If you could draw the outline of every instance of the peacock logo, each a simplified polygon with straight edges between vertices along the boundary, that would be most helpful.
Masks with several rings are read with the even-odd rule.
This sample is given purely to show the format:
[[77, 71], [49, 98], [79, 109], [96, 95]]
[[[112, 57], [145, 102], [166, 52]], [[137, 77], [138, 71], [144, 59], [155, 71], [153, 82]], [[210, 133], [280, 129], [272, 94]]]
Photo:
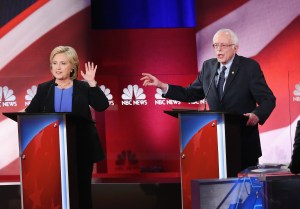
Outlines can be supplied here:
[[162, 96], [162, 90], [160, 88], [156, 88], [155, 101], [155, 105], [178, 105], [182, 103], [179, 101], [167, 99]]
[[293, 92], [294, 97], [293, 95], [293, 101], [296, 102], [300, 102], [300, 83], [297, 83], [295, 86], [295, 90]]
[[3, 86], [5, 87], [0, 87], [0, 103], [1, 107], [15, 107], [17, 106], [16, 97], [13, 90], [8, 88], [7, 86]]
[[25, 106], [28, 106], [35, 95], [37, 91], [37, 87], [38, 86], [34, 85], [32, 86], [30, 87], [32, 88], [27, 89], [26, 93], [27, 93], [25, 96]]
[[122, 105], [147, 105], [146, 95], [144, 94], [144, 90], [137, 85], [136, 84], [134, 85], [128, 85], [126, 89], [125, 87], [123, 90], [123, 93], [121, 97], [122, 97]]

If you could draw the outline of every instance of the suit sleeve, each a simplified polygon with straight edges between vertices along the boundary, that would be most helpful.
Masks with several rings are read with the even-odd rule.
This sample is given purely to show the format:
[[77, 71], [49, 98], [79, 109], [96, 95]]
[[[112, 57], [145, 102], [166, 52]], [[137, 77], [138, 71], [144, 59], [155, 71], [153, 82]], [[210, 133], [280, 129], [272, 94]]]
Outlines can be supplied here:
[[273, 93], [267, 84], [264, 76], [258, 63], [255, 63], [256, 66], [254, 68], [250, 84], [250, 89], [253, 96], [257, 104], [258, 104], [255, 110], [251, 111], [258, 116], [260, 120], [259, 122], [261, 125], [265, 122], [272, 112], [276, 105], [276, 99]]
[[89, 87], [89, 105], [94, 109], [97, 111], [103, 111], [109, 107], [109, 103], [107, 98], [103, 92], [100, 88], [101, 87], [98, 86], [94, 87]]
[[184, 87], [176, 85], [169, 85], [169, 87], [168, 92], [164, 95], [163, 96], [167, 98], [179, 101], [186, 102], [193, 102], [198, 101], [204, 98], [205, 97], [202, 82], [202, 74], [200, 73], [197, 77], [194, 82], [187, 87]]
[[291, 162], [289, 166], [290, 171], [295, 174], [296, 174], [300, 173], [300, 119], [297, 123], [296, 131], [295, 135], [295, 139], [294, 141], [292, 157]]

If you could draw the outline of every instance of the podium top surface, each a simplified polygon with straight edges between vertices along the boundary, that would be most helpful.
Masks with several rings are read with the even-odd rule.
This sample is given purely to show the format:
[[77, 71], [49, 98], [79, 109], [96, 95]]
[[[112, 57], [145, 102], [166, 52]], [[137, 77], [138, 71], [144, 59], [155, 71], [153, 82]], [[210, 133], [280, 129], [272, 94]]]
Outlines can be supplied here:
[[175, 108], [177, 109], [168, 110], [164, 110], [164, 114], [165, 113], [169, 115], [177, 118], [179, 114], [210, 114], [214, 113], [221, 114], [231, 114], [227, 112], [217, 111], [205, 110], [189, 109], [181, 108], [183, 109]]
[[246, 169], [238, 173], [238, 177], [261, 177], [280, 176], [295, 176], [295, 175], [291, 173], [288, 167], [288, 164], [260, 164], [262, 165], [253, 166]]
[[72, 113], [68, 112], [64, 112], [50, 113], [35, 113], [19, 112], [3, 112], [2, 114], [11, 119], [15, 121], [19, 120], [18, 119], [18, 116], [35, 115], [67, 115], [68, 117], [72, 117], [80, 119], [84, 121], [91, 122], [91, 123], [95, 123], [95, 122], [86, 118], [81, 117], [83, 116], [76, 115]]

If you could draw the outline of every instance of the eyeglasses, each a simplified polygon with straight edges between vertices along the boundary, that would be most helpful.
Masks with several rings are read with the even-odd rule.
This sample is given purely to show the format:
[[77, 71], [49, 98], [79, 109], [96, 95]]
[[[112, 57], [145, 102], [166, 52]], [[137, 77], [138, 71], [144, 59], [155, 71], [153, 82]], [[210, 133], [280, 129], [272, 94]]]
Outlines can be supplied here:
[[230, 46], [236, 45], [234, 44], [213, 44], [213, 46], [212, 44], [213, 48], [218, 49], [220, 46], [221, 49], [225, 49], [229, 47]]

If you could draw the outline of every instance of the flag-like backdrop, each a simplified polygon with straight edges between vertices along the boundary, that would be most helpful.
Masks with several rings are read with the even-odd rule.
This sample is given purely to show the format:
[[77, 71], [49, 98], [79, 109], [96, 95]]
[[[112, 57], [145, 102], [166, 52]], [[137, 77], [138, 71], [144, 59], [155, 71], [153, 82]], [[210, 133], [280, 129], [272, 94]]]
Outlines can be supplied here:
[[[300, 2], [296, 0], [279, 1], [255, 0], [231, 0], [226, 2], [218, 0], [133, 0], [129, 1], [117, 0], [24, 0], [22, 4], [17, 1], [0, 1], [0, 112], [23, 111], [36, 92], [36, 85], [51, 78], [49, 66], [49, 54], [56, 45], [72, 45], [77, 51], [80, 58], [80, 68], [83, 69], [85, 61], [93, 61], [99, 65], [97, 76], [98, 83], [110, 101], [110, 108], [104, 113], [95, 113], [98, 130], [101, 136], [101, 141], [106, 150], [107, 160], [99, 165], [98, 171], [105, 174], [148, 173], [166, 173], [168, 177], [179, 173], [179, 138], [178, 121], [162, 112], [175, 107], [198, 107], [201, 103], [187, 104], [162, 98], [160, 91], [154, 88], [144, 88], [140, 79], [142, 72], [153, 73], [165, 82], [176, 84], [187, 85], [193, 81], [204, 60], [213, 57], [212, 36], [220, 28], [232, 28], [240, 38], [240, 55], [254, 58], [260, 63], [267, 81], [277, 98], [277, 106], [270, 118], [260, 129], [263, 152], [260, 162], [289, 163], [296, 122], [300, 117], [300, 72], [297, 66], [297, 50], [300, 46], [300, 16]], [[0, 115], [0, 175], [14, 175], [19, 173], [17, 127], [16, 123]]]

